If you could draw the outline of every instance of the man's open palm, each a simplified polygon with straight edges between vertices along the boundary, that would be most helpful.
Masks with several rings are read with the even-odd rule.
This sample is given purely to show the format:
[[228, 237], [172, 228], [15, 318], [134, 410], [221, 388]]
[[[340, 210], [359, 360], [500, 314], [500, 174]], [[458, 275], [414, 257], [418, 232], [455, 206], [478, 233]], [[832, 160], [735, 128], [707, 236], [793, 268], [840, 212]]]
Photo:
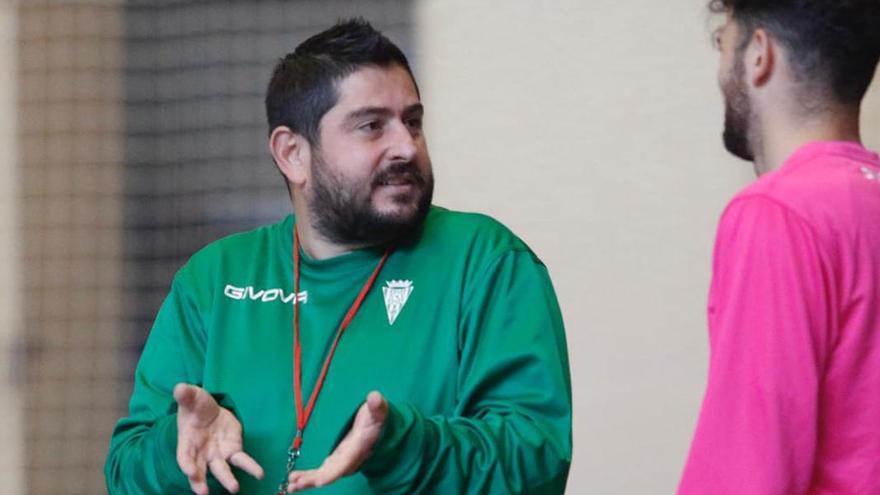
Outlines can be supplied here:
[[374, 391], [370, 393], [363, 405], [359, 408], [352, 426], [350, 430], [332, 453], [327, 457], [319, 468], [313, 470], [295, 471], [289, 477], [288, 492], [323, 486], [334, 482], [343, 477], [354, 473], [370, 455], [374, 446], [380, 435], [386, 418], [388, 414], [388, 407], [387, 403], [380, 393]]
[[263, 476], [263, 470], [259, 464], [242, 450], [242, 426], [232, 413], [219, 405], [212, 396], [200, 387], [179, 383], [174, 389], [174, 398], [178, 404], [177, 423], [178, 428], [177, 461], [184, 474], [188, 477], [190, 486], [193, 492], [199, 495], [208, 495], [209, 491], [206, 478], [208, 469], [229, 492], [237, 493], [240, 485], [232, 473], [230, 464], [238, 467], [260, 480]]

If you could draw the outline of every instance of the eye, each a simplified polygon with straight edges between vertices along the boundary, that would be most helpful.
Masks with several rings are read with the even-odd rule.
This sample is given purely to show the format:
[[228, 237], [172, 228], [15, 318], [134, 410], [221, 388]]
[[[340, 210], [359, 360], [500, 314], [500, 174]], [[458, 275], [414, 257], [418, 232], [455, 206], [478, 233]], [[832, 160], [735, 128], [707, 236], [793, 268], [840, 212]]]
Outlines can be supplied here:
[[370, 120], [358, 126], [359, 130], [370, 133], [374, 133], [382, 130], [383, 122], [379, 120]]
[[720, 51], [722, 47], [722, 28], [719, 27], [713, 31], [712, 36], [712, 44], [715, 49]]
[[415, 130], [421, 130], [423, 125], [422, 117], [414, 117], [406, 120], [405, 122], [408, 127]]

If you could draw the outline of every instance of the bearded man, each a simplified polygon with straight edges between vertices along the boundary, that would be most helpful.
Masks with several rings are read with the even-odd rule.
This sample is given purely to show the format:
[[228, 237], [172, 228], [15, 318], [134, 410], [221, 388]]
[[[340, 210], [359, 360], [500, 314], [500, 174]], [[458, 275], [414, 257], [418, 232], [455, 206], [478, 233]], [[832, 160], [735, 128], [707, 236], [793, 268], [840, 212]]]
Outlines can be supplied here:
[[726, 24], [716, 33], [721, 55], [719, 78], [726, 102], [724, 142], [730, 153], [752, 162], [760, 178], [740, 192], [726, 208], [718, 228], [709, 301], [710, 360], [708, 382], [698, 423], [678, 493], [684, 495], [880, 494], [880, 236], [880, 158], [861, 145], [859, 123], [860, 103], [873, 78], [880, 55], [880, 1], [864, 0], [714, 0], [711, 8], [726, 15]]
[[110, 495], [242, 492], [250, 494], [286, 493], [312, 487], [325, 494], [409, 493], [563, 493], [572, 453], [570, 379], [563, 323], [546, 268], [521, 240], [493, 219], [432, 206], [433, 175], [422, 124], [424, 110], [409, 64], [400, 49], [362, 20], [343, 22], [305, 41], [276, 65], [266, 96], [270, 151], [289, 189], [295, 213], [279, 223], [222, 239], [197, 252], [178, 273], [157, 317], [137, 369], [129, 413], [115, 428], [105, 470]]

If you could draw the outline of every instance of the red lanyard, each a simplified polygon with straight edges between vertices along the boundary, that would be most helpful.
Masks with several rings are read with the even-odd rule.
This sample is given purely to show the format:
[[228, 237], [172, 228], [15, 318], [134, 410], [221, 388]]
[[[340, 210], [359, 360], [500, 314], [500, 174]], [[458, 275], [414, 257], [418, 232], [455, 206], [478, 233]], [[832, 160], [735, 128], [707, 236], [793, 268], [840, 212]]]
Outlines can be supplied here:
[[[357, 313], [391, 253], [391, 249], [387, 250], [360, 291], [357, 297], [347, 312], [337, 331], [305, 408], [303, 406], [302, 379], [301, 344], [299, 318], [299, 302], [298, 298], [300, 273], [299, 269], [300, 261], [298, 232], [294, 228], [293, 258], [294, 270], [294, 290], [295, 298], [293, 323], [294, 331], [294, 380], [293, 384], [296, 410], [297, 430], [288, 453], [287, 473], [289, 477], [295, 466], [296, 461], [299, 456], [304, 432], [313, 411], [315, 403], [324, 383], [331, 362], [342, 335]], [[279, 488], [279, 494], [286, 493], [287, 477]]]

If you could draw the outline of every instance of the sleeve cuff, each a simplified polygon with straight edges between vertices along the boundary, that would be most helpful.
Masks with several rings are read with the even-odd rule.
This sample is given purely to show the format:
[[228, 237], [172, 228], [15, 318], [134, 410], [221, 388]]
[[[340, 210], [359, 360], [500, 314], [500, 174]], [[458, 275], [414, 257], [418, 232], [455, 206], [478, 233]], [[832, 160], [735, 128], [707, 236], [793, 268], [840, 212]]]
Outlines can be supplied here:
[[[158, 478], [163, 487], [164, 492], [183, 489], [189, 490], [189, 483], [187, 477], [182, 471], [177, 461], [177, 446], [178, 438], [177, 413], [173, 413], [157, 421], [154, 426], [158, 431], [157, 440], [161, 444], [156, 446], [156, 464], [159, 468], [159, 474]], [[211, 493], [221, 489], [221, 485], [209, 470], [206, 479]]]
[[221, 407], [231, 412], [240, 423], [241, 419], [238, 414], [236, 406], [234, 402], [230, 396], [224, 393], [211, 393], [212, 396], [218, 404]]
[[389, 411], [382, 431], [369, 458], [362, 465], [360, 470], [368, 479], [372, 488], [382, 492], [389, 492], [408, 479], [414, 479], [409, 472], [418, 468], [420, 457], [424, 454], [428, 429], [423, 418], [414, 407], [405, 404], [398, 406], [389, 401], [388, 405]]
[[160, 444], [155, 446], [156, 459], [155, 465], [159, 466], [160, 473], [159, 480], [165, 479], [165, 483], [178, 484], [182, 481], [186, 483], [186, 478], [180, 469], [176, 456], [178, 435], [177, 420], [177, 414], [173, 413], [160, 419], [154, 424], [154, 428], [158, 430], [158, 434], [155, 438]]

